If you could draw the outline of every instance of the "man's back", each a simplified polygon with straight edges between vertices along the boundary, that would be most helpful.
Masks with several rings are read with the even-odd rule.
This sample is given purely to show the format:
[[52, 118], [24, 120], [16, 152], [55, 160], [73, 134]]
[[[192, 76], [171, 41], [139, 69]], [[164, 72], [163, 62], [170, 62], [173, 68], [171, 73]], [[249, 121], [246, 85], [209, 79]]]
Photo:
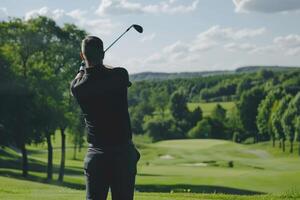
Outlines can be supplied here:
[[128, 73], [125, 69], [121, 68], [108, 69], [103, 66], [90, 68], [87, 68], [85, 74], [80, 78], [74, 79], [71, 84], [71, 89], [73, 94], [77, 100], [82, 110], [85, 120], [88, 134], [87, 139], [89, 143], [95, 146], [100, 146], [115, 145], [127, 143], [132, 137], [129, 114], [128, 113], [127, 88], [130, 84], [128, 77]]

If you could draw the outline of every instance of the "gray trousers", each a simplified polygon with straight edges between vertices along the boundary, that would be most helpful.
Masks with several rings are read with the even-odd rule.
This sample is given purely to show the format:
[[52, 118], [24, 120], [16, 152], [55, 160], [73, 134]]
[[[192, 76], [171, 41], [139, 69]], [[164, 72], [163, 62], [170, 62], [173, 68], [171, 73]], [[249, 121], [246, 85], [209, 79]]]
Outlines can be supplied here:
[[86, 180], [86, 200], [106, 200], [108, 195], [109, 187], [111, 191], [112, 200], [133, 200], [134, 194], [135, 177], [137, 172], [137, 163], [140, 158], [140, 154], [133, 144], [131, 143], [125, 145], [101, 148], [89, 148], [84, 161], [84, 169]]

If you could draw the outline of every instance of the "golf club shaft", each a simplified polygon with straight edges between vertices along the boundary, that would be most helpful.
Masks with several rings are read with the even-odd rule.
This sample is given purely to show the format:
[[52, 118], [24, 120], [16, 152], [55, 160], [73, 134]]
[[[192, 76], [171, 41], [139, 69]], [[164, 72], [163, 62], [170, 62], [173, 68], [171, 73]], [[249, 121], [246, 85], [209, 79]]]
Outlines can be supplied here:
[[125, 33], [129, 31], [132, 26], [130, 26], [127, 30], [118, 37], [111, 45], [107, 47], [104, 51], [105, 52], [113, 46]]

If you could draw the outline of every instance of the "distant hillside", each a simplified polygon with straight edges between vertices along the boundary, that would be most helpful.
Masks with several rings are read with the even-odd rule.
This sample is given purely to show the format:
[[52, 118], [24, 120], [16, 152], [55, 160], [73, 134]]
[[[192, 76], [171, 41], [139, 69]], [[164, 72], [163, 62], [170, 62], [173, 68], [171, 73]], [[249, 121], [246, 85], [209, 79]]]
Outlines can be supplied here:
[[287, 70], [300, 69], [299, 67], [293, 67], [277, 66], [244, 66], [246, 67], [241, 67], [236, 69], [235, 72], [238, 73], [247, 73], [256, 72], [263, 69], [267, 70], [278, 71], [283, 71]]
[[275, 66], [248, 66], [244, 67], [238, 68], [235, 70], [206, 71], [200, 72], [184, 72], [174, 73], [154, 72], [144, 72], [130, 75], [130, 80], [133, 81], [154, 80], [163, 80], [181, 78], [191, 78], [209, 76], [226, 74], [243, 73], [249, 73], [256, 72], [260, 70], [265, 69], [275, 71], [282, 71], [286, 70], [297, 69], [297, 67], [293, 67]]
[[130, 75], [131, 80], [133, 81], [152, 80], [164, 80], [168, 79], [185, 78], [191, 78], [205, 76], [218, 75], [235, 73], [232, 71], [205, 71], [203, 72], [185, 72], [173, 73], [155, 72], [144, 72]]

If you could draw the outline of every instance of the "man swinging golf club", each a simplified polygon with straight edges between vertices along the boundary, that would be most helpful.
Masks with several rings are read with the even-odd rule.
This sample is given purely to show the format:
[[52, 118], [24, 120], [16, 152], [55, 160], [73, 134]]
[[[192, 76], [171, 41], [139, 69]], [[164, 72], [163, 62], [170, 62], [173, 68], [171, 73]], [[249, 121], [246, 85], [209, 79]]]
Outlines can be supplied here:
[[122, 68], [108, 68], [103, 65], [103, 61], [105, 52], [103, 49], [103, 44], [102, 40], [94, 36], [88, 36], [82, 42], [82, 49], [81, 56], [87, 67], [81, 67], [78, 74], [71, 83], [71, 91], [81, 108], [85, 121], [87, 132], [88, 149], [84, 162], [84, 170], [86, 178], [86, 200], [104, 200], [107, 198], [109, 187], [112, 195], [112, 200], [133, 200], [136, 171], [136, 166], [139, 159], [140, 155], [132, 142], [132, 135], [128, 110], [127, 93], [127, 89], [130, 85], [128, 73], [126, 69]]

